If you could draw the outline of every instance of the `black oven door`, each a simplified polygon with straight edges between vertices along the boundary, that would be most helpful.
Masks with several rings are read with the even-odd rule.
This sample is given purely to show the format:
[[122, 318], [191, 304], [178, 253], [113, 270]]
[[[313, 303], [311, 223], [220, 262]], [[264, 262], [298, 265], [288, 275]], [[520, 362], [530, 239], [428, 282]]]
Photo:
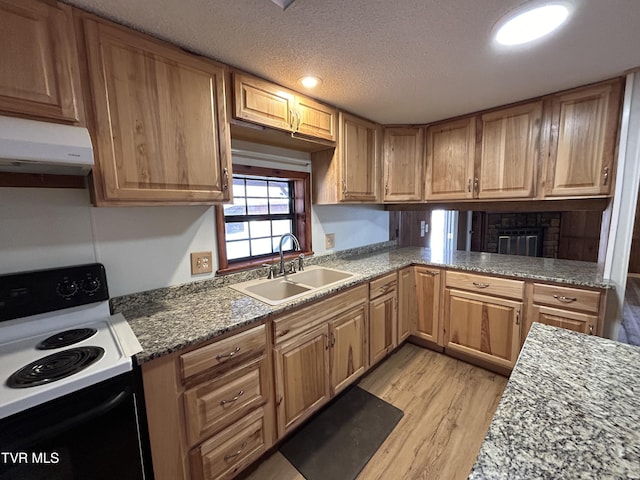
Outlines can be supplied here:
[[115, 480], [143, 480], [144, 476], [133, 385], [133, 373], [127, 373], [0, 420], [0, 480]]

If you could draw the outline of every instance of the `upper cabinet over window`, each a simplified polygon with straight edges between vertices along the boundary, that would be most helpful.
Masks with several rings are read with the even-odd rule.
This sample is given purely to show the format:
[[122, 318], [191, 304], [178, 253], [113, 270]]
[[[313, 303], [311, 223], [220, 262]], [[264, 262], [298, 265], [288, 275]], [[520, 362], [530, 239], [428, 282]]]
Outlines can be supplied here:
[[476, 192], [477, 198], [525, 198], [533, 195], [535, 174], [539, 156], [539, 138], [542, 113], [542, 101], [532, 103], [487, 113], [481, 116], [479, 126], [481, 139], [478, 147], [479, 159], [475, 180]]
[[79, 78], [71, 6], [50, 2], [46, 3], [33, 0], [10, 1], [0, 0], [0, 30], [2, 34], [2, 51], [0, 65], [0, 111], [9, 115], [13, 114], [65, 123], [79, 124], [83, 122], [81, 97], [79, 93]]
[[621, 80], [617, 79], [612, 81], [556, 95], [551, 98], [552, 115], [549, 148], [549, 157], [545, 192], [546, 196], [572, 196], [576, 195], [589, 196], [610, 194], [613, 177], [617, 142], [622, 86]]
[[277, 85], [248, 75], [236, 72], [233, 76], [234, 82], [234, 116], [239, 119], [301, 135], [332, 141], [336, 141], [336, 109], [295, 93]]
[[96, 192], [96, 203], [104, 205], [169, 203], [174, 204], [223, 202], [230, 199], [231, 154], [225, 103], [224, 69], [221, 65], [187, 53], [143, 35], [88, 16], [84, 17], [82, 23], [88, 63], [88, 81], [93, 113], [90, 123], [97, 152], [93, 175]]

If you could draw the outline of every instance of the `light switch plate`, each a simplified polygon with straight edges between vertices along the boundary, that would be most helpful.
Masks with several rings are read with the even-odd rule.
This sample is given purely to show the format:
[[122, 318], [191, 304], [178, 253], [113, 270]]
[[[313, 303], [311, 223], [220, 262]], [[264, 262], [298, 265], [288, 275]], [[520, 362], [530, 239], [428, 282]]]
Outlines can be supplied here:
[[325, 234], [325, 248], [327, 249], [331, 249], [335, 248], [335, 233]]
[[197, 275], [204, 274], [212, 272], [212, 254], [211, 250], [206, 252], [191, 252], [191, 275]]

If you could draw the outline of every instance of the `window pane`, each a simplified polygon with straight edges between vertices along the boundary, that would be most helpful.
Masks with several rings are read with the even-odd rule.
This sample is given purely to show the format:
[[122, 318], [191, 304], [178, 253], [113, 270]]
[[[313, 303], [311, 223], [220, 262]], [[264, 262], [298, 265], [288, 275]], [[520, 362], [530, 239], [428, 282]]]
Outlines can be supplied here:
[[270, 214], [289, 214], [289, 199], [269, 199], [270, 209]]
[[268, 254], [272, 253], [271, 242], [269, 237], [264, 239], [251, 240], [251, 254], [255, 256], [256, 255], [261, 255]]
[[229, 241], [240, 240], [249, 238], [249, 231], [247, 222], [233, 222], [225, 224], [226, 230], [225, 234], [226, 236], [226, 240]]
[[[286, 252], [287, 251], [292, 250], [293, 246], [292, 241], [290, 237], [287, 237], [284, 242], [282, 251]], [[274, 248], [276, 252], [279, 252], [279, 242], [280, 238], [275, 238], [274, 236]]]
[[292, 233], [292, 224], [291, 220], [276, 220], [272, 221], [272, 235], [281, 235], [285, 233]]
[[269, 237], [272, 235], [271, 230], [271, 221], [268, 220], [264, 221], [254, 221], [250, 222], [250, 226], [251, 238], [265, 237]]
[[265, 180], [246, 179], [247, 197], [268, 197], [267, 181]]
[[289, 182], [275, 182], [271, 181], [269, 184], [269, 196], [273, 198], [289, 198]]
[[234, 203], [230, 204], [224, 205], [224, 212], [225, 216], [238, 215], [246, 215], [246, 207], [244, 198], [238, 198], [234, 197]]
[[268, 210], [267, 199], [258, 199], [248, 198], [247, 203], [248, 215], [268, 215]]
[[233, 192], [234, 196], [244, 197], [245, 195], [244, 179], [241, 179], [233, 178]]
[[227, 258], [230, 260], [239, 258], [250, 257], [249, 241], [247, 239], [246, 241], [232, 242], [227, 242]]

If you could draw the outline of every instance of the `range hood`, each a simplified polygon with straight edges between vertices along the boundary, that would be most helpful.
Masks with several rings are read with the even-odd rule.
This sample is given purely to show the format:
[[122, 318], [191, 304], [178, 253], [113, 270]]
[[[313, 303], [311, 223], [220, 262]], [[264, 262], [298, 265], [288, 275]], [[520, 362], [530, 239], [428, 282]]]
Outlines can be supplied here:
[[72, 175], [87, 175], [93, 166], [93, 151], [89, 133], [86, 128], [0, 116], [0, 172], [57, 174]]

